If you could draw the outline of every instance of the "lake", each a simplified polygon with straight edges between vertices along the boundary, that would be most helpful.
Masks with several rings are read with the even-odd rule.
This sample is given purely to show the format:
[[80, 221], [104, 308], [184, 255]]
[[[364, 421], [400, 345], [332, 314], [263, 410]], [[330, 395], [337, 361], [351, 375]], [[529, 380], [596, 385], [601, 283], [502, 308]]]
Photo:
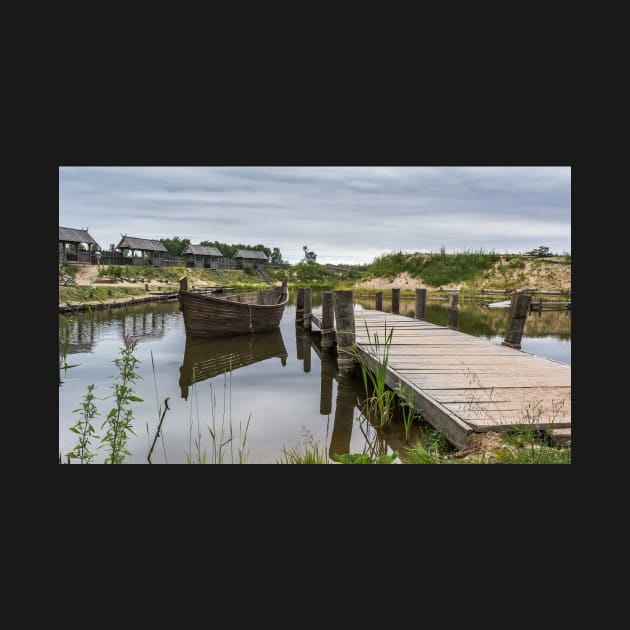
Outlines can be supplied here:
[[[111, 394], [111, 387], [118, 370], [113, 361], [118, 357], [126, 334], [139, 341], [135, 353], [141, 362], [138, 370], [142, 378], [133, 385], [134, 393], [145, 401], [133, 404], [135, 436], [130, 439], [128, 463], [145, 463], [158, 426], [159, 410], [168, 396], [168, 409], [152, 457], [152, 463], [219, 462], [239, 462], [239, 447], [246, 452], [246, 463], [277, 463], [286, 451], [305, 444], [316, 445], [326, 453], [345, 452], [377, 454], [390, 453], [394, 448], [402, 455], [405, 444], [403, 422], [394, 422], [383, 430], [372, 426], [357, 408], [357, 397], [363, 398], [361, 378], [338, 378], [335, 358], [320, 352], [318, 335], [310, 335], [295, 325], [295, 290], [293, 290], [277, 332], [209, 340], [187, 337], [177, 300], [69, 316], [68, 363], [77, 366], [62, 372], [59, 390], [59, 451], [64, 455], [76, 444], [76, 435], [69, 430], [79, 417], [73, 410], [78, 409], [89, 384], [95, 384], [94, 396], [102, 399]], [[568, 311], [529, 313], [522, 342], [523, 351], [571, 364], [571, 315]], [[460, 303], [458, 330], [500, 343], [509, 317], [507, 309], [488, 309], [468, 300]], [[447, 302], [429, 301], [426, 310], [426, 321], [447, 325]], [[100, 414], [94, 423], [100, 436], [100, 425], [112, 406], [111, 400], [96, 400]], [[400, 314], [413, 316], [414, 299], [400, 299]], [[355, 304], [374, 309], [374, 298], [356, 296]], [[313, 307], [321, 305], [321, 292], [313, 292]], [[383, 310], [391, 311], [391, 301], [383, 299]], [[218, 445], [228, 440], [231, 426], [233, 440], [219, 449]], [[102, 462], [105, 456], [102, 448], [94, 462]]]

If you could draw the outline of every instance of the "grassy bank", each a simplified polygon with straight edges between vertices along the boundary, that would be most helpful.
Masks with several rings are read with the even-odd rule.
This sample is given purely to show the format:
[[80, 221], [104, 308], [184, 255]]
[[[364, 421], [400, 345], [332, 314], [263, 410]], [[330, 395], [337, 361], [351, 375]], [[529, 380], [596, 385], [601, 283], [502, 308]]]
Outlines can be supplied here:
[[[396, 252], [378, 257], [371, 264], [350, 266], [343, 271], [336, 271], [317, 263], [300, 263], [285, 269], [267, 269], [266, 274], [274, 284], [286, 279], [292, 290], [302, 285], [321, 290], [351, 289], [360, 294], [390, 289], [393, 283], [400, 288], [402, 297], [413, 297], [414, 286], [426, 286], [432, 291], [459, 289], [466, 295], [473, 295], [481, 289], [506, 289], [529, 288], [571, 290], [571, 257], [535, 258], [516, 255], [500, 255], [493, 252], [467, 251], [462, 253], [408, 254]], [[138, 287], [138, 291], [119, 292], [117, 284], [126, 283], [150, 284], [150, 290], [158, 290], [159, 286], [177, 289], [179, 277], [188, 276], [189, 284], [201, 286], [227, 285], [239, 290], [268, 287], [250, 266], [243, 270], [221, 270], [217, 273], [208, 269], [188, 268], [183, 266], [157, 268], [148, 266], [112, 265], [100, 268], [96, 277], [91, 281], [93, 285], [109, 283], [117, 293], [112, 297], [138, 294], [143, 288]], [[84, 296], [80, 291], [71, 291], [75, 284], [60, 288], [60, 300], [106, 299], [105, 295]], [[60, 276], [65, 280], [77, 276], [77, 265], [66, 264], [60, 266]]]

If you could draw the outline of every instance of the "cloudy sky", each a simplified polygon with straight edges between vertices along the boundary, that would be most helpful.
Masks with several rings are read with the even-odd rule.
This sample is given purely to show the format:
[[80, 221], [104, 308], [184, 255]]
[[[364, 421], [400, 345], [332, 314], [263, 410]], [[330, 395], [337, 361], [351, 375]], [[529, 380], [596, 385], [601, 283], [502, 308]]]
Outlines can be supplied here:
[[204, 240], [279, 247], [285, 260], [294, 263], [303, 257], [303, 244], [316, 253], [318, 263], [367, 263], [379, 255], [393, 251], [438, 252], [443, 245], [448, 253], [479, 248], [501, 252], [524, 252], [544, 244], [557, 253], [571, 252], [571, 230], [570, 167], [227, 167], [82, 167], [59, 168], [59, 226], [88, 229], [104, 250], [119, 242], [122, 233], [140, 238], [189, 238], [194, 245]]

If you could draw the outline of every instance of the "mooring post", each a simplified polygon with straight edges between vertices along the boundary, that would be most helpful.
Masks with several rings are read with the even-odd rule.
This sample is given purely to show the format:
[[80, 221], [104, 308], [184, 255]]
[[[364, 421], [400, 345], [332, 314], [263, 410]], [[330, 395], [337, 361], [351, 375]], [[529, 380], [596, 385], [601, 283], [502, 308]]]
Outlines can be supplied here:
[[342, 454], [350, 452], [351, 437], [354, 420], [354, 416], [356, 393], [352, 380], [345, 376], [340, 375], [337, 380], [337, 393], [334, 420], [329, 450], [329, 456], [332, 457], [335, 453]]
[[182, 276], [179, 280], [179, 287], [180, 291], [188, 291], [188, 281], [187, 276]]
[[416, 319], [425, 319], [426, 301], [426, 288], [417, 288], [415, 291], [415, 315]]
[[296, 305], [296, 317], [295, 321], [296, 325], [303, 323], [304, 311], [304, 287], [299, 287], [297, 292]]
[[333, 382], [336, 371], [336, 363], [333, 357], [329, 355], [322, 355], [320, 365], [321, 374], [320, 375], [321, 382], [320, 395], [320, 415], [329, 415], [332, 411], [332, 404]]
[[382, 306], [383, 297], [383, 293], [379, 291], [380, 292], [376, 292], [376, 297], [375, 310], [382, 311], [383, 307]]
[[145, 292], [148, 292], [149, 290], [149, 286], [146, 282], [145, 284]]
[[296, 325], [295, 329], [296, 335], [296, 357], [298, 361], [303, 361], [304, 357], [303, 347], [303, 338], [305, 334], [303, 327]]
[[303, 370], [306, 374], [311, 371], [311, 336], [306, 334], [305, 333], [302, 339], [303, 349]]
[[458, 310], [459, 294], [455, 293], [449, 293], [448, 298], [448, 326], [452, 328], [457, 328], [458, 314]]
[[519, 293], [512, 296], [512, 302], [506, 334], [502, 345], [517, 349], [521, 349], [521, 340], [527, 315], [532, 298], [532, 296], [524, 293]]
[[394, 314], [398, 314], [400, 309], [399, 310], [400, 304], [400, 288], [392, 288], [392, 308], [391, 312]]
[[355, 325], [353, 301], [353, 292], [348, 290], [335, 290], [334, 309], [337, 333], [337, 338], [338, 354], [337, 358], [339, 370], [342, 375], [350, 375], [358, 365], [358, 361], [351, 355], [347, 351], [354, 347], [355, 341]]
[[322, 351], [327, 352], [336, 345], [336, 338], [334, 326], [334, 293], [330, 291], [322, 292], [322, 309], [321, 332], [321, 343]]
[[303, 299], [304, 301], [303, 324], [304, 328], [309, 331], [311, 330], [311, 324], [312, 302], [312, 290], [309, 286], [304, 289]]

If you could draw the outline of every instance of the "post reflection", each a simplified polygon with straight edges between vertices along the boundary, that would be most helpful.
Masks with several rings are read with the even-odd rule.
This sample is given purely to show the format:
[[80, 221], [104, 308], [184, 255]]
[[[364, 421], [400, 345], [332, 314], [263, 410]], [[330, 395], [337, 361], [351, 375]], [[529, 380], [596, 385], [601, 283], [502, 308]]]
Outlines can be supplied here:
[[[374, 458], [395, 450], [404, 458], [404, 449], [409, 445], [405, 438], [403, 424], [397, 409], [394, 413], [393, 423], [381, 427], [378, 418], [366, 415], [366, 396], [361, 378], [357, 375], [344, 376], [339, 373], [337, 365], [336, 352], [322, 352], [321, 335], [316, 332], [305, 336], [309, 342], [311, 348], [320, 360], [320, 414], [326, 416], [332, 414], [333, 380], [337, 382], [337, 391], [334, 409], [334, 422], [328, 446], [328, 455], [331, 459], [335, 453], [341, 454], [352, 452], [352, 435], [354, 431], [363, 443], [362, 452]], [[420, 438], [417, 422], [411, 432], [411, 442]], [[300, 355], [305, 356], [305, 348], [301, 349]], [[300, 335], [300, 343], [305, 338]]]

